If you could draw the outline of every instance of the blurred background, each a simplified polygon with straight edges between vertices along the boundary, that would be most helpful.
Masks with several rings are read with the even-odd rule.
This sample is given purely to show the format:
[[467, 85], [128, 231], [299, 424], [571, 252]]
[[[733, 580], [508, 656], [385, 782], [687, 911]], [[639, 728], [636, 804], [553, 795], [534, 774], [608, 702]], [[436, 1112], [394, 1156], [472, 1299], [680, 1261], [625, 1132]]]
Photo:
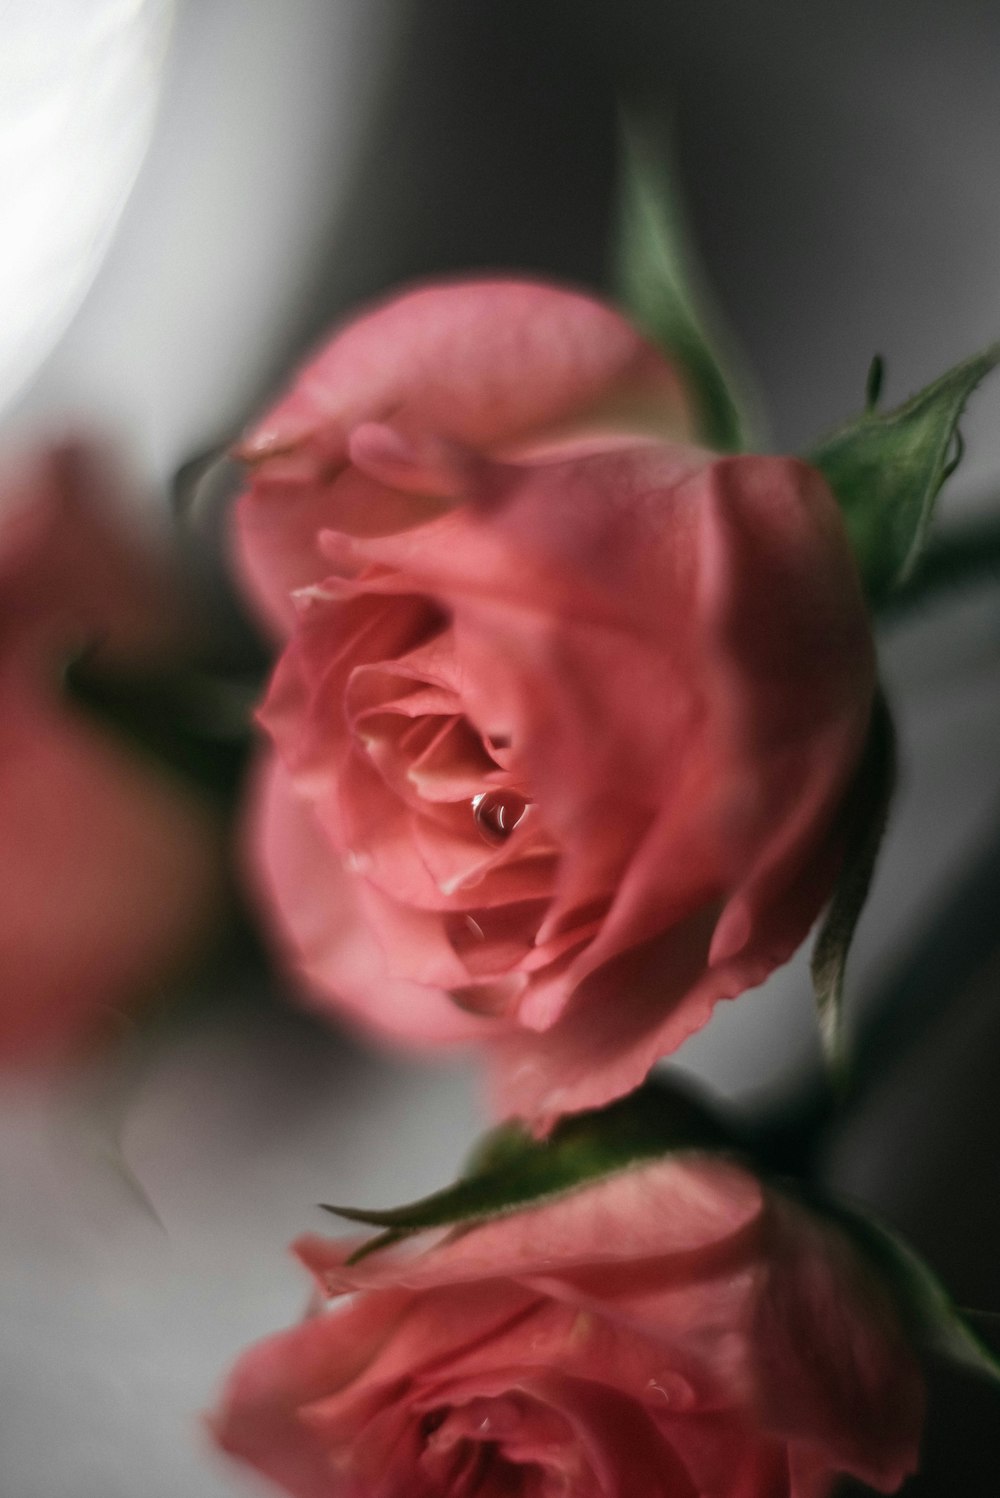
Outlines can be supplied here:
[[[793, 452], [861, 406], [870, 356], [886, 356], [890, 405], [1000, 335], [1000, 11], [985, 0], [843, 0], [835, 7], [683, 0], [196, 0], [19, 0], [0, 6], [0, 175], [7, 211], [0, 261], [0, 429], [6, 454], [54, 431], [93, 430], [116, 445], [129, 467], [139, 520], [163, 522], [183, 500], [192, 463], [234, 435], [334, 319], [399, 282], [477, 268], [545, 274], [598, 290], [609, 286], [619, 101], [643, 101], [671, 130], [694, 240], [720, 318], [755, 381], [769, 447]], [[321, 1226], [318, 1200], [387, 1204], [443, 1184], [483, 1122], [472, 1069], [377, 1055], [297, 1009], [246, 940], [235, 939], [187, 984], [185, 1021], [58, 1077], [16, 1068], [0, 1082], [0, 1390], [0, 1492], [13, 1498], [233, 1498], [256, 1487], [212, 1452], [197, 1424], [235, 1350], [298, 1315], [306, 1288], [284, 1249], [296, 1232]], [[1000, 588], [990, 581], [881, 626], [882, 673], [897, 717], [904, 775], [889, 835], [849, 968], [850, 1023], [865, 1055], [848, 1108], [821, 1133], [823, 1173], [907, 1231], [995, 1341], [1000, 1309], [1000, 922]], [[807, 972], [799, 959], [751, 997], [721, 1009], [679, 1063], [725, 1097], [781, 1115], [819, 1066]], [[998, 1396], [969, 1378], [937, 1371], [924, 1472], [906, 1494], [995, 1498]], [[1000, 381], [978, 394], [964, 424], [968, 453], [941, 507], [941, 527], [1000, 512]], [[188, 531], [216, 648], [252, 679], [261, 651], [227, 598], [218, 532], [227, 476]]]

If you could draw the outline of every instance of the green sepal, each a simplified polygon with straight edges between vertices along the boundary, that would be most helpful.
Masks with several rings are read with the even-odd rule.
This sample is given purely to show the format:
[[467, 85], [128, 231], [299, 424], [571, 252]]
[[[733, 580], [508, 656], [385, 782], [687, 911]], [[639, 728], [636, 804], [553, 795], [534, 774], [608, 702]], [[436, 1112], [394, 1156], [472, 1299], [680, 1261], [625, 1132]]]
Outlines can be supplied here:
[[825, 438], [806, 454], [807, 460], [824, 474], [841, 506], [858, 560], [868, 600], [877, 607], [910, 577], [920, 558], [938, 495], [961, 455], [958, 424], [967, 401], [984, 377], [1000, 362], [999, 342], [952, 369], [892, 411], [882, 413], [874, 408], [881, 382], [881, 362], [875, 363], [868, 382], [868, 409]]
[[867, 898], [885, 829], [896, 780], [895, 735], [891, 715], [881, 690], [876, 693], [866, 746], [845, 811], [846, 841], [843, 865], [813, 949], [811, 975], [823, 1048], [835, 1087], [839, 1090], [846, 1079], [842, 1024], [842, 1003], [846, 963], [855, 930]]
[[979, 1338], [931, 1268], [916, 1250], [885, 1224], [865, 1210], [839, 1207], [835, 1214], [837, 1220], [894, 1291], [898, 1307], [914, 1343], [925, 1350], [939, 1354], [986, 1377], [1000, 1389], [1000, 1357]]
[[708, 332], [707, 294], [698, 284], [689, 235], [680, 206], [680, 191], [668, 151], [657, 141], [649, 123], [635, 115], [625, 115], [620, 131], [620, 186], [614, 249], [614, 283], [617, 297], [632, 319], [682, 372], [695, 401], [702, 440], [717, 451], [740, 451], [750, 446], [747, 421], [724, 370], [718, 345], [722, 340]]
[[652, 1083], [606, 1109], [564, 1117], [545, 1140], [536, 1139], [519, 1123], [507, 1123], [486, 1135], [475, 1148], [464, 1174], [455, 1184], [413, 1203], [380, 1211], [324, 1204], [324, 1209], [347, 1220], [385, 1230], [357, 1251], [352, 1262], [407, 1236], [430, 1229], [467, 1226], [542, 1203], [600, 1179], [679, 1151], [724, 1151], [732, 1144], [728, 1133], [689, 1096], [659, 1083]]
[[85, 653], [65, 663], [61, 684], [70, 703], [131, 749], [220, 798], [232, 798], [240, 784], [252, 746], [252, 707], [260, 692], [259, 682], [206, 671], [185, 663], [140, 671], [106, 667]]
[[1000, 582], [1000, 516], [992, 513], [948, 523], [947, 530], [941, 530], [928, 541], [913, 575], [889, 598], [886, 612], [890, 618], [903, 615], [914, 607], [956, 593], [969, 586]]

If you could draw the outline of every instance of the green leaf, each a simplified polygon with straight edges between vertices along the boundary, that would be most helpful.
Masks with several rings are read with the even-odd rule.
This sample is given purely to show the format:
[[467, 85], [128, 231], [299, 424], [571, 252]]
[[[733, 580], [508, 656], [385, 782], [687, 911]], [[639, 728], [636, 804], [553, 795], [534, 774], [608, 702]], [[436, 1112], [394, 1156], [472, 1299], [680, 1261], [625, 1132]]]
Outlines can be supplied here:
[[325, 1209], [347, 1220], [386, 1230], [356, 1253], [355, 1260], [411, 1234], [439, 1227], [468, 1225], [512, 1212], [570, 1192], [591, 1182], [681, 1150], [726, 1149], [730, 1137], [696, 1102], [673, 1088], [654, 1082], [605, 1109], [563, 1118], [546, 1140], [535, 1139], [520, 1124], [508, 1123], [484, 1137], [474, 1151], [467, 1172], [456, 1183], [417, 1202], [385, 1210], [360, 1209], [324, 1204]]
[[869, 600], [876, 606], [910, 577], [921, 555], [939, 491], [956, 466], [960, 452], [959, 421], [967, 401], [983, 378], [1000, 362], [999, 342], [946, 373], [895, 410], [881, 414], [874, 407], [881, 381], [881, 362], [874, 365], [868, 381], [869, 409], [824, 439], [806, 455], [808, 461], [823, 472], [841, 506], [856, 553]]
[[847, 823], [844, 862], [812, 954], [811, 971], [823, 1048], [836, 1086], [844, 1081], [844, 1057], [842, 1035], [842, 1002], [846, 961], [858, 921], [866, 902], [886, 824], [896, 778], [895, 737], [891, 715], [882, 692], [876, 693], [866, 748], [845, 813]]
[[660, 148], [648, 121], [633, 115], [624, 119], [621, 132], [619, 197], [614, 262], [614, 277], [617, 296], [634, 321], [684, 373], [697, 405], [701, 435], [706, 444], [720, 451], [739, 451], [749, 446], [747, 424], [724, 370], [718, 347], [722, 340], [709, 334], [708, 297], [699, 285], [682, 212], [676, 173], [665, 149]]
[[866, 1212], [841, 1208], [837, 1214], [839, 1221], [893, 1287], [911, 1334], [917, 1343], [981, 1374], [1000, 1387], [1000, 1358], [979, 1338], [930, 1267], [914, 1249], [885, 1224]]
[[259, 682], [201, 670], [184, 662], [148, 671], [110, 669], [86, 653], [66, 663], [62, 684], [70, 701], [133, 750], [222, 798], [232, 798], [240, 784], [252, 747], [252, 708], [261, 691]]

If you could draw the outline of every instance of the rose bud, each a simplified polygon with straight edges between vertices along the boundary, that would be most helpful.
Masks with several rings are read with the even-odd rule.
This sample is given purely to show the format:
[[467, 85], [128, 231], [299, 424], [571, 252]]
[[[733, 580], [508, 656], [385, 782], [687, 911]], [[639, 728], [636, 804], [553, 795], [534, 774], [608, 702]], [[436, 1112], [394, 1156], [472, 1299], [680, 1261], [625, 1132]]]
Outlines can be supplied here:
[[220, 912], [223, 888], [221, 827], [209, 804], [102, 726], [71, 699], [60, 680], [68, 662], [82, 651], [96, 662], [131, 668], [168, 659], [178, 650], [182, 624], [177, 595], [160, 561], [129, 527], [114, 501], [116, 483], [102, 459], [81, 445], [66, 445], [40, 454], [4, 475], [0, 506], [0, 1063], [45, 1062], [68, 1053], [180, 968], [202, 946]]
[[212, 1430], [221, 1446], [298, 1498], [407, 1498], [413, 1495], [528, 1495], [538, 1498], [815, 1498], [828, 1494], [839, 1473], [892, 1493], [915, 1467], [924, 1400], [921, 1374], [886, 1285], [840, 1229], [721, 1159], [689, 1154], [662, 1159], [590, 1184], [556, 1200], [455, 1232], [426, 1249], [396, 1246], [350, 1266], [351, 1243], [306, 1237], [296, 1251], [335, 1305], [244, 1353], [231, 1375]]
[[843, 858], [841, 811], [866, 740], [875, 685], [873, 647], [855, 561], [833, 495], [818, 472], [791, 458], [715, 455], [692, 444], [682, 389], [665, 361], [614, 313], [587, 298], [541, 285], [489, 281], [424, 288], [373, 311], [338, 334], [241, 450], [254, 467], [236, 522], [249, 586], [286, 640], [261, 717], [275, 750], [261, 778], [251, 839], [257, 882], [284, 950], [319, 1000], [392, 1037], [427, 1043], [476, 1039], [490, 1051], [498, 1109], [546, 1123], [624, 1093], [709, 1018], [714, 1003], [756, 985], [795, 951], [830, 895]]

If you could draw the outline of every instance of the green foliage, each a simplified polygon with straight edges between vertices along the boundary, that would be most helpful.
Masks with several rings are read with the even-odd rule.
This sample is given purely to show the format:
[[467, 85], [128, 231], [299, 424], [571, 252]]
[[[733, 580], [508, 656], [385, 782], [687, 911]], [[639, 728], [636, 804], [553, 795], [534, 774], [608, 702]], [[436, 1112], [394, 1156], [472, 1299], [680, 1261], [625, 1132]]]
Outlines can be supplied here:
[[868, 382], [868, 409], [820, 442], [805, 457], [824, 474], [840, 503], [860, 566], [867, 596], [877, 607], [910, 578], [921, 556], [938, 494], [962, 455], [958, 424], [967, 400], [982, 380], [1000, 361], [1000, 343], [980, 354], [960, 364], [892, 411], [881, 413], [875, 407], [881, 384], [881, 360], [874, 361]]
[[238, 790], [251, 748], [251, 706], [260, 690], [258, 682], [199, 670], [185, 663], [144, 672], [110, 669], [85, 654], [66, 664], [62, 684], [72, 705], [95, 719], [103, 728], [137, 752], [222, 799], [231, 799]]
[[380, 1211], [327, 1205], [325, 1209], [348, 1220], [386, 1230], [363, 1247], [355, 1257], [359, 1258], [411, 1234], [439, 1227], [470, 1225], [557, 1197], [596, 1180], [678, 1151], [725, 1148], [729, 1137], [703, 1109], [684, 1094], [654, 1082], [605, 1109], [563, 1118], [545, 1140], [536, 1139], [518, 1123], [506, 1123], [486, 1136], [475, 1149], [466, 1172], [456, 1183], [415, 1203]]
[[680, 203], [680, 192], [666, 150], [659, 149], [649, 124], [635, 117], [624, 120], [621, 141], [620, 193], [615, 250], [615, 284], [619, 299], [631, 317], [682, 371], [696, 403], [702, 440], [719, 451], [738, 451], [748, 446], [747, 423], [723, 367], [717, 343], [707, 330], [706, 296], [699, 288]]
[[[741, 1161], [752, 1170], [738, 1135], [674, 1085], [658, 1080], [603, 1109], [562, 1119], [547, 1139], [539, 1140], [517, 1123], [507, 1123], [485, 1135], [474, 1150], [465, 1173], [457, 1182], [416, 1202], [383, 1210], [328, 1206], [324, 1209], [348, 1220], [382, 1230], [352, 1255], [352, 1263], [417, 1233], [435, 1229], [465, 1230], [480, 1223], [551, 1201], [607, 1177], [671, 1155], [708, 1153]], [[810, 1212], [844, 1232], [893, 1296], [916, 1347], [940, 1352], [1000, 1382], [1000, 1360], [980, 1341], [920, 1255], [869, 1212], [832, 1199], [803, 1182], [780, 1177], [770, 1182], [770, 1189], [791, 1196]]]
[[1000, 1358], [982, 1342], [929, 1266], [915, 1250], [882, 1222], [865, 1211], [841, 1209], [836, 1210], [837, 1219], [894, 1290], [900, 1310], [916, 1344], [973, 1370], [1000, 1386]]
[[932, 536], [924, 549], [913, 574], [888, 598], [885, 612], [890, 618], [901, 617], [915, 607], [957, 593], [971, 585], [994, 584], [1000, 581], [1000, 516], [992, 513], [949, 524], [947, 530]]
[[883, 695], [879, 691], [874, 704], [867, 745], [844, 815], [846, 843], [844, 862], [812, 954], [811, 972], [824, 1051], [836, 1084], [843, 1079], [842, 1002], [845, 968], [853, 936], [868, 894], [886, 824], [896, 777], [895, 738], [891, 716]]

